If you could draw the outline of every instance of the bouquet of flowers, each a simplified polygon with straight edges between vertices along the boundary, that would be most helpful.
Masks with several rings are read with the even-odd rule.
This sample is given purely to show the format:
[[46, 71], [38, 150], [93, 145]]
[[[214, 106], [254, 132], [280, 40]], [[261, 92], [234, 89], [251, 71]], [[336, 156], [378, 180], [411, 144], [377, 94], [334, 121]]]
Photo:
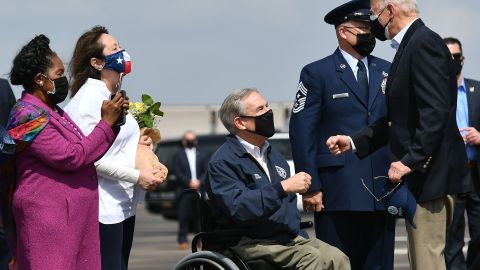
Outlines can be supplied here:
[[[140, 135], [151, 137], [153, 144], [157, 144], [160, 142], [161, 136], [160, 132], [157, 126], [159, 118], [163, 116], [163, 112], [160, 110], [161, 102], [155, 102], [151, 96], [144, 94], [142, 96], [142, 102], [130, 102], [129, 111], [136, 120], [140, 128]], [[137, 148], [136, 159], [136, 168], [141, 170], [148, 169], [156, 169], [160, 171], [156, 175], [159, 179], [165, 180], [168, 172], [168, 169], [159, 161], [157, 156], [152, 152], [153, 148], [143, 144], [139, 144]]]

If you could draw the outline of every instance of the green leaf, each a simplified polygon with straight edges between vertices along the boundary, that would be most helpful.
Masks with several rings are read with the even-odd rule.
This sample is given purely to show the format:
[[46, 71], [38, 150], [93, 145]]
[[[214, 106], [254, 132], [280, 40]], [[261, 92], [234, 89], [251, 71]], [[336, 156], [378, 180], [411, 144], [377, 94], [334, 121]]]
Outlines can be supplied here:
[[154, 114], [154, 115], [163, 116], [163, 112], [161, 111], [160, 110], [161, 103], [159, 102], [157, 102], [154, 104], [149, 108], [150, 112]]
[[148, 94], [143, 94], [142, 97], [142, 102], [147, 106], [151, 106], [154, 102], [154, 101], [151, 96], [147, 95]]
[[145, 124], [145, 127], [149, 128], [153, 128], [153, 116], [150, 114], [145, 114], [143, 120]]

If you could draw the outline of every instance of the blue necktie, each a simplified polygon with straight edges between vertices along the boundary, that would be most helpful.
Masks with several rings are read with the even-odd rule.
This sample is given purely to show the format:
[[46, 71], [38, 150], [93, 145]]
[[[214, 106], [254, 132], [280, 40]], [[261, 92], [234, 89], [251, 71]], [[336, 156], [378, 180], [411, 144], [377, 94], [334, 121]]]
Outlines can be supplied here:
[[361, 96], [365, 98], [364, 99], [368, 105], [369, 93], [368, 77], [367, 76], [365, 64], [360, 59], [357, 64], [358, 68], [357, 73], [357, 80], [361, 90], [362, 91]]

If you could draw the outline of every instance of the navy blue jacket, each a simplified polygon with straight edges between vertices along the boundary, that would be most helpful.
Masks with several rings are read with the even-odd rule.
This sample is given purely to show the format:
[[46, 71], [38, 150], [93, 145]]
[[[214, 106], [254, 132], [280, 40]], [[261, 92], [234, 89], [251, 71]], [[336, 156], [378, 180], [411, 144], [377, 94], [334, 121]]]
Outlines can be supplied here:
[[350, 152], [336, 156], [332, 155], [326, 146], [327, 139], [331, 136], [341, 134], [350, 134], [368, 126], [386, 114], [385, 95], [384, 90], [389, 69], [389, 62], [373, 56], [368, 56], [369, 84], [369, 98], [368, 102], [360, 93], [360, 88], [350, 67], [338, 48], [332, 55], [307, 65], [301, 71], [299, 87], [291, 116], [289, 129], [295, 167], [296, 172], [304, 171], [312, 176], [312, 183], [309, 192], [323, 191], [323, 201], [326, 211], [371, 211], [384, 210], [383, 202], [378, 203], [362, 184], [361, 177], [370, 190], [380, 198], [385, 178], [374, 180], [373, 176], [386, 176], [389, 166], [389, 157], [386, 147], [380, 149], [372, 155], [361, 160], [354, 153]]
[[271, 183], [266, 173], [254, 158], [248, 153], [235, 136], [229, 135], [224, 143], [211, 158], [208, 168], [205, 188], [209, 196], [210, 208], [218, 228], [243, 228], [251, 231], [247, 236], [257, 239], [275, 240], [282, 243], [289, 242], [299, 234], [300, 215], [296, 205], [296, 194], [285, 194], [280, 182], [290, 177], [289, 166], [284, 157], [277, 151], [271, 147], [266, 152], [271, 179]]
[[427, 27], [421, 19], [417, 19], [411, 25], [406, 32], [394, 58], [390, 71], [390, 75], [386, 85], [387, 116], [380, 119], [374, 123], [351, 136], [356, 146], [358, 157], [364, 157], [388, 143], [391, 161], [400, 161], [414, 171], [402, 178], [406, 183], [418, 202], [424, 202], [444, 197], [448, 194], [464, 193], [469, 191], [469, 185], [463, 180], [465, 175], [469, 172], [465, 147], [456, 122], [457, 86], [457, 79], [452, 65], [451, 54], [440, 36]]

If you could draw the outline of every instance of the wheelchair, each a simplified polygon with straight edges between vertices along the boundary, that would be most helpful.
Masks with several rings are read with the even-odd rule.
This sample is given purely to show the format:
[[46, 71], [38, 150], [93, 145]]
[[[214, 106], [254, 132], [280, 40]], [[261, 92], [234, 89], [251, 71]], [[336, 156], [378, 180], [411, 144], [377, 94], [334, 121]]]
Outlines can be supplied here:
[[[260, 259], [245, 261], [240, 258], [231, 247], [235, 246], [243, 236], [247, 234], [247, 230], [239, 229], [215, 229], [214, 221], [208, 206], [208, 196], [204, 196], [198, 192], [190, 190], [186, 192], [195, 192], [200, 197], [199, 204], [201, 231], [193, 237], [191, 245], [192, 253], [184, 257], [174, 266], [173, 270], [275, 270], [279, 268], [265, 260]], [[314, 226], [312, 221], [300, 222], [300, 228], [304, 229]]]

